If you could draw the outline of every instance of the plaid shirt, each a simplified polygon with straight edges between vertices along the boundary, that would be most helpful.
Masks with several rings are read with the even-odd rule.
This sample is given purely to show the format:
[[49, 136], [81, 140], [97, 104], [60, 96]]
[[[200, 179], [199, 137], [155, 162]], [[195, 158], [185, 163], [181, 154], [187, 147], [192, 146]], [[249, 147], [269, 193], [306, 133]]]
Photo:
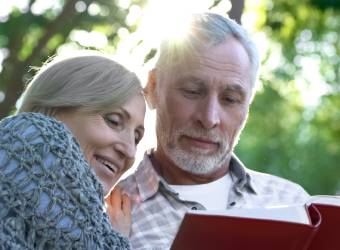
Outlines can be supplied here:
[[[205, 209], [204, 206], [196, 202], [180, 200], [178, 195], [154, 169], [150, 160], [150, 151], [145, 154], [144, 158], [138, 167], [135, 173], [127, 178], [120, 184], [133, 201], [132, 218], [132, 227], [130, 237], [131, 244], [133, 249], [162, 250], [169, 249], [184, 215], [186, 211], [190, 210]], [[234, 155], [231, 160], [230, 165], [230, 173], [233, 181], [233, 185], [229, 192], [228, 203], [226, 209], [247, 208], [294, 204], [307, 202], [309, 195], [300, 186], [282, 178], [250, 170], [244, 167], [238, 158]]]

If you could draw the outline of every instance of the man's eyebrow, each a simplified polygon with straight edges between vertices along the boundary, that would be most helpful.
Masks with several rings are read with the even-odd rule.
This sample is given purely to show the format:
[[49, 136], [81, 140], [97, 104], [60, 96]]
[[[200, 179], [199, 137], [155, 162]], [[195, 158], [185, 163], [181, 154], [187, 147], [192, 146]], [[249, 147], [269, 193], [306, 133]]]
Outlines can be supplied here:
[[236, 92], [242, 95], [246, 95], [246, 92], [243, 86], [239, 84], [235, 83], [233, 84], [228, 84], [224, 89], [224, 91], [229, 92], [231, 91]]
[[[246, 96], [246, 91], [244, 87], [241, 84], [237, 83], [225, 83], [226, 86], [224, 87], [223, 92], [234, 92], [244, 97]], [[183, 84], [185, 82], [189, 82], [194, 84], [200, 87], [205, 87], [205, 81], [202, 79], [192, 75], [188, 75], [186, 76], [180, 77], [177, 79], [177, 83], [179, 84]]]
[[186, 76], [178, 77], [177, 81], [175, 82], [180, 83], [188, 82], [200, 85], [204, 85], [204, 80], [201, 79], [194, 76], [189, 75], [188, 77], [188, 75]]
[[237, 83], [233, 83], [226, 86], [223, 92], [226, 94], [231, 93], [233, 93], [237, 95], [242, 99], [240, 100], [245, 100], [247, 96], [247, 93], [244, 87], [241, 85]]

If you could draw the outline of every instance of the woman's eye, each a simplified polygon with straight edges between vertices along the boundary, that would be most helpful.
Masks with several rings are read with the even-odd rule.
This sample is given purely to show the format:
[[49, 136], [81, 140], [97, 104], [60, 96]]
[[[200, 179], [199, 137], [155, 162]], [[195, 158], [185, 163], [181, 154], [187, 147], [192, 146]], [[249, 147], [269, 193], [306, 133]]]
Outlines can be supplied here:
[[137, 145], [140, 141], [139, 136], [135, 134], [135, 144]]
[[135, 144], [137, 145], [140, 141], [142, 138], [142, 136], [140, 132], [139, 131], [135, 131]]
[[112, 115], [106, 115], [104, 118], [107, 123], [112, 127], [117, 127], [121, 126], [122, 120], [119, 116], [120, 115], [114, 115], [110, 114]]

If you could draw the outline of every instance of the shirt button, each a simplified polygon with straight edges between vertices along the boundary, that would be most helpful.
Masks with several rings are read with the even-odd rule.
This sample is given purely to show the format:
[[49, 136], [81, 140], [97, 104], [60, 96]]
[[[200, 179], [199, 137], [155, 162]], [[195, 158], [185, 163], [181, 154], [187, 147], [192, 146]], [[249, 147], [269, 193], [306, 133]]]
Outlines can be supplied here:
[[195, 206], [190, 209], [192, 210], [197, 210], [197, 206], [196, 208]]

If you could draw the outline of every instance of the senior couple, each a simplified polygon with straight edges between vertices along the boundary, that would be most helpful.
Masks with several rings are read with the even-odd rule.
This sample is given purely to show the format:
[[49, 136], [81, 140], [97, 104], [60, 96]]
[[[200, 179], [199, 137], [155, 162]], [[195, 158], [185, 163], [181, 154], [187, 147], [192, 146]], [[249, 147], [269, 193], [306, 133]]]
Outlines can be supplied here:
[[[255, 94], [255, 84], [259, 66], [259, 58], [255, 45], [242, 27], [230, 19], [211, 13], [193, 14], [185, 37], [181, 40], [168, 38], [161, 43], [159, 57], [154, 69], [150, 71], [147, 84], [143, 90], [135, 74], [103, 55], [91, 55], [72, 57], [60, 60], [56, 58], [42, 67], [24, 91], [17, 113], [2, 120], [0, 126], [0, 249], [168, 249], [185, 213], [191, 209], [212, 210], [259, 207], [306, 202], [308, 195], [301, 186], [281, 178], [247, 169], [233, 152], [247, 119], [249, 108]], [[156, 125], [157, 147], [148, 151], [135, 172], [113, 188], [120, 176], [133, 165], [137, 145], [144, 135], [144, 117], [146, 109], [143, 94], [150, 108], [156, 110]]]

